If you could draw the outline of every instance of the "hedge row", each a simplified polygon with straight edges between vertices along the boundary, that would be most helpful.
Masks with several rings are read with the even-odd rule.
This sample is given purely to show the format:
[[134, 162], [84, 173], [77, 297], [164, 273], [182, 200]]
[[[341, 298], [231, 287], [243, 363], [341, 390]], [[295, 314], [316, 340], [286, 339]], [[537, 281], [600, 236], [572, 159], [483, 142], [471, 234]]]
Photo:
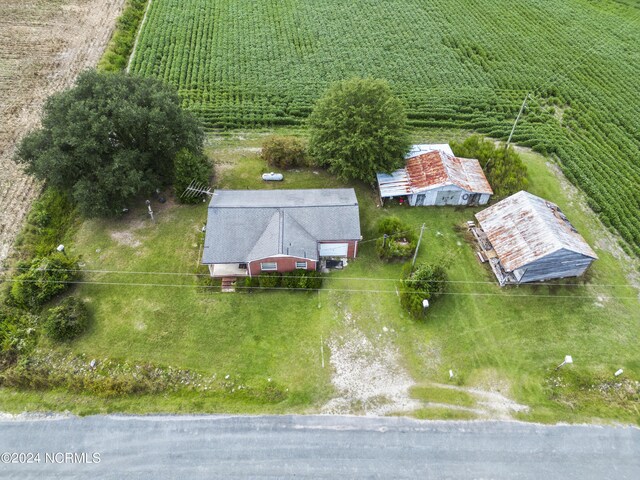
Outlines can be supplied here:
[[262, 274], [258, 276], [249, 277], [245, 277], [244, 287], [249, 291], [256, 289], [279, 289], [277, 288], [287, 289], [319, 290], [322, 286], [323, 278], [321, 273], [317, 271], [296, 270], [291, 272], [287, 272], [283, 274], [277, 272]]
[[126, 69], [128, 61], [133, 49], [138, 29], [143, 18], [148, 0], [128, 0], [124, 10], [117, 22], [116, 29], [107, 48], [98, 65], [98, 70], [110, 72], [118, 72]]

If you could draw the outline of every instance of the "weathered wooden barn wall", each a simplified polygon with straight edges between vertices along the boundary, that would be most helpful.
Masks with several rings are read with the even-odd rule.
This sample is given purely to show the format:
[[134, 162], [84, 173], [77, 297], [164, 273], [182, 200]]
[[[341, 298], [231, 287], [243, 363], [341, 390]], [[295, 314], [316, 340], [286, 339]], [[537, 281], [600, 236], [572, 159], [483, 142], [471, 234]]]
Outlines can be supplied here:
[[564, 249], [561, 249], [517, 270], [513, 272], [520, 283], [524, 283], [531, 282], [570, 277], [575, 277], [583, 275], [594, 259], [581, 254]]
[[490, 198], [490, 194], [475, 194], [458, 187], [449, 185], [450, 186], [437, 187], [423, 192], [419, 192], [408, 196], [408, 201], [411, 206], [439, 206], [450, 205], [454, 206], [475, 204], [482, 205], [486, 205]]

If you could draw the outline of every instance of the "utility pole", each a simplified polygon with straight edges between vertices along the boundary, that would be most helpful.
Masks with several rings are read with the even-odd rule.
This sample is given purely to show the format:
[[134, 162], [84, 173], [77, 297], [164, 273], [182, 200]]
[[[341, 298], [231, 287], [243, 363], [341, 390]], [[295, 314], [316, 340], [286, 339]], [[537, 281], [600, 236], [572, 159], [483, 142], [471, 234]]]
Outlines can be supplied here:
[[423, 234], [424, 228], [425, 228], [425, 224], [423, 223], [421, 227], [420, 235], [419, 238], [413, 258], [412, 262], [411, 271], [412, 272], [414, 267], [418, 252]]
[[526, 102], [529, 96], [529, 93], [527, 93], [524, 98], [522, 105], [518, 114], [516, 118], [512, 129], [507, 141], [506, 146], [507, 147], [508, 147], [510, 143], [516, 127], [518, 121], [526, 105]]

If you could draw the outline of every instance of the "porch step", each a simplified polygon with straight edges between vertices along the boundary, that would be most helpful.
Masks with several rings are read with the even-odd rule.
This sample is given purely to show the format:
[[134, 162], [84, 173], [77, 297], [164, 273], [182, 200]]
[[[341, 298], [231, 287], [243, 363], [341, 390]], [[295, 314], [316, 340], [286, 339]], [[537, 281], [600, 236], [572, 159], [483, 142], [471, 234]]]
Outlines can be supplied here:
[[236, 278], [234, 277], [226, 277], [222, 278], [221, 288], [221, 292], [227, 292], [225, 293], [235, 292], [235, 288]]

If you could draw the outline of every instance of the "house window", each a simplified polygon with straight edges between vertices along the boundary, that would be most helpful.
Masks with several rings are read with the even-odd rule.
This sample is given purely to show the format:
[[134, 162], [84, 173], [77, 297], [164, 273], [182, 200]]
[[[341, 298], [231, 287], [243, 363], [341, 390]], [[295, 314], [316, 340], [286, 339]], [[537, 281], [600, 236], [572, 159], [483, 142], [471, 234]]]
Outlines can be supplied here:
[[275, 262], [264, 262], [260, 264], [261, 266], [261, 270], [264, 271], [276, 271], [277, 269], [277, 263]]
[[295, 264], [295, 268], [298, 269], [307, 269], [307, 263], [306, 261], [304, 262], [296, 262]]

